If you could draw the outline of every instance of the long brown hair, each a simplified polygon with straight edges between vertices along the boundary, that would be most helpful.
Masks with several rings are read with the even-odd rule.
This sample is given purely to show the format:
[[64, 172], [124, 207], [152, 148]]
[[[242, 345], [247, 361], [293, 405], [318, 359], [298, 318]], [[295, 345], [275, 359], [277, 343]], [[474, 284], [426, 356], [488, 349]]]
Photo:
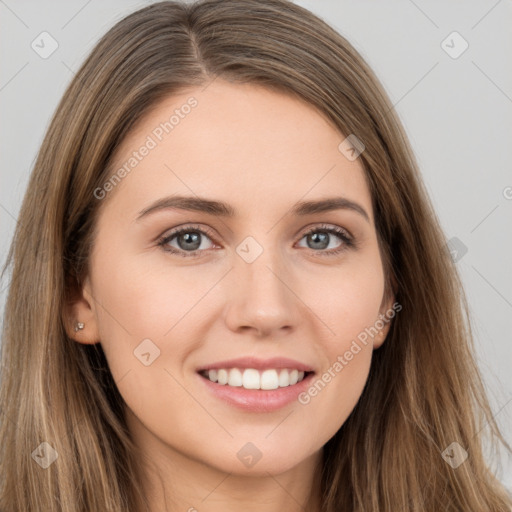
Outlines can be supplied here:
[[[189, 4], [168, 1], [152, 4], [125, 17], [105, 34], [75, 76], [56, 110], [33, 169], [6, 266], [12, 271], [3, 330], [0, 402], [0, 506], [2, 511], [120, 512], [134, 509], [134, 503], [144, 503], [137, 467], [137, 452], [124, 421], [123, 402], [99, 345], [83, 345], [68, 338], [64, 329], [63, 308], [85, 277], [100, 205], [93, 191], [110, 179], [113, 154], [136, 122], [162, 99], [191, 86], [206, 85], [217, 77], [240, 83], [254, 83], [295, 95], [317, 108], [344, 136], [355, 134], [366, 146], [360, 157], [371, 192], [379, 242], [386, 272], [388, 293], [392, 287], [402, 310], [394, 319], [385, 344], [374, 353], [368, 381], [352, 414], [325, 447], [322, 475], [322, 512], [510, 511], [511, 498], [484, 461], [482, 435], [487, 434], [495, 447], [500, 441], [510, 450], [494, 421], [475, 360], [470, 320], [462, 285], [400, 121], [376, 76], [347, 40], [309, 11], [285, 0], [208, 0]], [[441, 454], [455, 442], [469, 457], [455, 469]], [[51, 446], [59, 458], [44, 471], [32, 459]]]

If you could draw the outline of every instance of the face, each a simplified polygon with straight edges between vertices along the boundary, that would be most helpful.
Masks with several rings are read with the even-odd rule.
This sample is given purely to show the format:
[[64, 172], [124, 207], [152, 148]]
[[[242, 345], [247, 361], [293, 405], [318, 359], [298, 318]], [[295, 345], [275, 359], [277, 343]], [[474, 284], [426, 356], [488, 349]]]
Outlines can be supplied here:
[[[72, 335], [79, 343], [101, 343], [118, 388], [126, 403], [129, 426], [148, 450], [161, 459], [179, 457], [232, 473], [266, 474], [284, 471], [317, 454], [342, 425], [358, 401], [367, 378], [373, 350], [382, 344], [387, 328], [379, 335], [368, 335], [368, 329], [382, 327], [379, 314], [386, 314], [393, 301], [383, 302], [384, 278], [369, 192], [360, 159], [350, 160], [337, 147], [345, 139], [316, 109], [292, 97], [253, 85], [232, 84], [218, 79], [205, 89], [195, 88], [166, 99], [136, 126], [117, 152], [113, 168], [118, 177], [94, 193], [102, 203], [88, 277], [79, 300], [72, 305], [72, 318], [85, 323], [85, 329]], [[338, 201], [328, 209], [312, 204], [330, 199]]]

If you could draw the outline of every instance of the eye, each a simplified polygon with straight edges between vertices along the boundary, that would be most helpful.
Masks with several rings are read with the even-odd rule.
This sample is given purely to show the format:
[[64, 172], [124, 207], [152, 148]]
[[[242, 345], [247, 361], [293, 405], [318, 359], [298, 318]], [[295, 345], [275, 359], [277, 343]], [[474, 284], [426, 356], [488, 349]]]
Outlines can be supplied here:
[[[211, 230], [201, 228], [198, 226], [189, 225], [176, 229], [163, 237], [158, 241], [158, 245], [165, 251], [185, 257], [200, 257], [203, 251], [211, 249], [211, 247], [205, 247], [203, 243], [205, 238], [211, 241], [213, 237]], [[306, 239], [310, 245], [309, 248], [320, 255], [325, 256], [333, 256], [351, 248], [356, 248], [356, 241], [347, 231], [342, 228], [335, 226], [323, 225], [312, 228], [303, 235], [301, 240]], [[341, 242], [337, 246], [326, 251], [331, 243], [334, 234]]]
[[[202, 244], [202, 238], [206, 237], [211, 240], [211, 231], [209, 230], [202, 229], [196, 226], [185, 226], [175, 230], [158, 241], [158, 245], [162, 247], [165, 251], [185, 257], [197, 257], [201, 255], [201, 251], [209, 249]], [[175, 240], [177, 247], [169, 244]]]
[[[304, 234], [301, 240], [305, 238], [306, 242], [310, 244], [308, 247], [323, 256], [332, 256], [338, 254], [343, 251], [356, 246], [355, 241], [348, 233], [347, 231], [339, 227], [335, 226], [322, 225], [312, 228]], [[324, 250], [328, 249], [334, 234], [342, 243], [327, 251]]]

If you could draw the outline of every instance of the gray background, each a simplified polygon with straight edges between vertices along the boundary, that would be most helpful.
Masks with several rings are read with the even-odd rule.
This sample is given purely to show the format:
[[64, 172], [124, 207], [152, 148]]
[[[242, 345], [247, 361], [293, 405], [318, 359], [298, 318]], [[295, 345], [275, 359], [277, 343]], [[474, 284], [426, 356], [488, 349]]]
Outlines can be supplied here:
[[[380, 2], [365, 0], [311, 0], [296, 2], [319, 15], [345, 36], [372, 66], [383, 84], [404, 124], [419, 162], [423, 176], [447, 237], [458, 252], [454, 253], [467, 293], [476, 335], [477, 358], [488, 389], [494, 414], [508, 441], [512, 444], [512, 243], [511, 230], [512, 198], [511, 145], [512, 93], [512, 4], [510, 0], [461, 2], [405, 0]], [[37, 151], [54, 110], [72, 76], [100, 36], [126, 14], [152, 2], [111, 0], [31, 1], [0, 0], [0, 146], [1, 150], [0, 225], [0, 257], [3, 264], [15, 228], [17, 215]], [[58, 49], [45, 60], [30, 45], [45, 30], [58, 42]], [[512, 461], [505, 456], [492, 467], [502, 481], [512, 490]], [[442, 43], [455, 30], [470, 45], [457, 59], [449, 55], [443, 47], [453, 54], [462, 48], [463, 41], [452, 36]], [[0, 285], [0, 308], [3, 313], [7, 283], [4, 279]]]

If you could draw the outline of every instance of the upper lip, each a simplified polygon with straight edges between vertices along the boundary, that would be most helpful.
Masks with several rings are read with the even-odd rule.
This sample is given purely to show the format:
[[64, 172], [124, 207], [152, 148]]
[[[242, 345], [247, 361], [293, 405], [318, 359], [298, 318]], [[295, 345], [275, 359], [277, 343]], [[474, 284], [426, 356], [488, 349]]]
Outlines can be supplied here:
[[260, 370], [271, 369], [281, 369], [288, 368], [306, 372], [314, 372], [313, 368], [310, 366], [290, 358], [281, 357], [277, 357], [266, 359], [261, 359], [254, 357], [242, 357], [240, 358], [221, 361], [199, 367], [196, 371], [200, 372], [205, 370], [216, 369], [243, 368], [251, 368]]

